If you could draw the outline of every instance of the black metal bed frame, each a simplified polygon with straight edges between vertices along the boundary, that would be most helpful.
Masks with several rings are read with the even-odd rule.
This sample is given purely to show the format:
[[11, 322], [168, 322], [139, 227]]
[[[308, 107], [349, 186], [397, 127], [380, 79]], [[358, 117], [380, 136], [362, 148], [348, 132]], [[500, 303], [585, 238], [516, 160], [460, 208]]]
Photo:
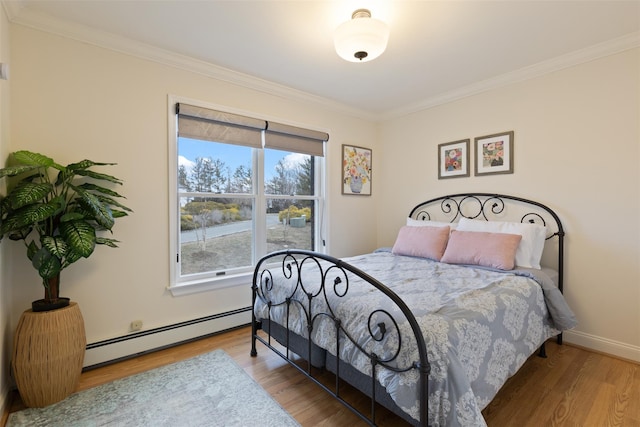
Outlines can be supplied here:
[[[269, 307], [269, 319], [257, 319], [252, 309], [252, 339], [251, 356], [257, 356], [256, 341], [260, 341], [370, 425], [375, 425], [378, 397], [380, 386], [376, 379], [376, 369], [389, 369], [396, 372], [416, 370], [419, 376], [420, 426], [428, 425], [428, 377], [430, 370], [425, 340], [414, 316], [404, 301], [385, 285], [361, 270], [339, 259], [320, 253], [303, 250], [281, 250], [267, 255], [258, 262], [254, 271], [252, 287], [252, 303], [254, 308], [258, 297]], [[329, 388], [316, 377], [311, 357], [318, 349], [311, 339], [295, 340], [301, 336], [289, 329], [289, 312], [293, 304], [305, 313], [308, 336], [313, 332], [317, 318], [329, 318], [334, 324], [336, 337], [341, 336], [348, 340], [362, 353], [366, 355], [371, 364], [370, 384], [367, 389], [359, 388], [371, 398], [370, 414], [366, 415], [341, 397], [341, 364], [347, 364], [335, 356], [335, 385]], [[507, 207], [513, 203], [520, 204], [520, 210], [525, 212], [520, 218], [520, 222], [537, 223], [548, 227], [547, 222], [551, 222], [551, 232], [546, 239], [558, 238], [558, 252], [557, 265], [559, 290], [563, 291], [564, 245], [564, 231], [558, 215], [551, 209], [541, 203], [514, 196], [486, 193], [461, 193], [434, 198], [421, 203], [412, 209], [409, 216], [414, 219], [427, 220], [445, 218], [445, 222], [456, 222], [460, 217], [488, 220], [501, 219]], [[382, 357], [361, 347], [344, 326], [339, 316], [332, 307], [327, 296], [346, 297], [351, 282], [356, 276], [380, 291], [395, 304], [410, 326], [418, 352], [419, 358], [407, 366], [398, 366], [398, 356], [403, 346], [397, 319], [385, 310], [376, 310], [368, 315], [368, 331], [372, 340], [379, 341], [389, 334], [398, 334], [398, 347], [390, 356]], [[286, 297], [273, 301], [273, 273], [276, 269], [295, 284]], [[281, 333], [273, 338], [280, 346], [272, 344], [272, 332], [282, 328], [271, 321], [271, 310], [278, 308], [286, 310], [287, 323]], [[314, 312], [314, 301], [317, 297], [325, 300], [328, 312]], [[313, 267], [314, 274], [302, 277], [302, 267]], [[335, 355], [340, 355], [340, 340], [336, 339]], [[390, 409], [407, 420], [407, 415], [392, 407]], [[295, 362], [300, 356], [306, 361], [306, 367]], [[558, 344], [562, 344], [562, 335], [557, 335]], [[544, 343], [540, 350], [540, 356], [544, 356]], [[296, 291], [302, 292], [303, 297], [296, 297]]]

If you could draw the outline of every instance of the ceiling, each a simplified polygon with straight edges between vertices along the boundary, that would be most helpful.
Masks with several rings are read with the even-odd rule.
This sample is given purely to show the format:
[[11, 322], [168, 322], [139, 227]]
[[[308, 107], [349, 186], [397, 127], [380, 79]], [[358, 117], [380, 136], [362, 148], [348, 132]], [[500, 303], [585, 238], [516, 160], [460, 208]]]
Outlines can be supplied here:
[[[370, 0], [313, 1], [309, 0], [281, 1], [102, 0], [66, 1], [4, 0], [3, 4], [11, 21], [154, 59], [185, 66], [245, 85], [307, 97], [365, 116], [380, 117], [411, 112], [507, 83], [520, 80], [640, 45], [640, 1], [520, 1], [408, 1]], [[336, 26], [350, 17], [352, 11], [363, 6], [371, 8], [373, 17], [385, 20], [390, 25], [390, 39], [386, 52], [372, 62], [352, 63], [340, 59], [333, 48], [332, 33]]]

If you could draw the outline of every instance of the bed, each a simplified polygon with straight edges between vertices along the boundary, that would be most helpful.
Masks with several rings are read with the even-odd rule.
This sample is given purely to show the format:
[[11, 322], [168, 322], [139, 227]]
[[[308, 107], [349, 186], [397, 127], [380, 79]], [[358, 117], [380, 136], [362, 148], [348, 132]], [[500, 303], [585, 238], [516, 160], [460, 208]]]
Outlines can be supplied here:
[[[507, 380], [536, 352], [545, 357], [544, 342], [554, 337], [561, 343], [563, 331], [575, 326], [576, 320], [563, 297], [564, 231], [558, 214], [541, 203], [514, 196], [482, 193], [464, 193], [433, 198], [413, 207], [392, 248], [379, 248], [372, 253], [341, 259], [306, 250], [285, 250], [268, 254], [257, 263], [253, 277], [252, 356], [257, 356], [256, 342], [260, 342], [275, 352], [369, 424], [376, 425], [377, 404], [383, 405], [412, 425], [446, 426], [485, 425], [481, 412]], [[344, 381], [371, 398], [370, 410], [362, 412], [341, 397]], [[331, 388], [318, 380], [317, 373], [323, 370], [334, 372], [336, 380]]]

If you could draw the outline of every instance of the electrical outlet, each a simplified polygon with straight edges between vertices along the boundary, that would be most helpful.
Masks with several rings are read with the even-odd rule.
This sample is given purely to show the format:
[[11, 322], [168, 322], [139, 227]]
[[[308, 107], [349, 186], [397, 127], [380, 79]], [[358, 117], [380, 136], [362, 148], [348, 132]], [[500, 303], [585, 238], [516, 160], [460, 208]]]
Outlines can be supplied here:
[[0, 79], [7, 80], [8, 80], [9, 70], [9, 65], [6, 63], [0, 63]]
[[135, 320], [131, 322], [130, 326], [130, 330], [133, 331], [137, 331], [142, 329], [143, 324], [142, 320]]

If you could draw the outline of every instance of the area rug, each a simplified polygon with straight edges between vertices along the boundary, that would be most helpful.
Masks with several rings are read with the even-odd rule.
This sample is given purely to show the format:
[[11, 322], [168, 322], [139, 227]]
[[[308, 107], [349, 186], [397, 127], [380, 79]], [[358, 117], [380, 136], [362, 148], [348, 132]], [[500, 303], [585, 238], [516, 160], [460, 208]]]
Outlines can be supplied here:
[[69, 427], [109, 426], [118, 427], [166, 426], [179, 427], [218, 426], [300, 426], [295, 420], [227, 354], [221, 349], [212, 352], [105, 384], [73, 394], [64, 400], [44, 408], [31, 408], [10, 414], [6, 425], [10, 427], [26, 426]]

